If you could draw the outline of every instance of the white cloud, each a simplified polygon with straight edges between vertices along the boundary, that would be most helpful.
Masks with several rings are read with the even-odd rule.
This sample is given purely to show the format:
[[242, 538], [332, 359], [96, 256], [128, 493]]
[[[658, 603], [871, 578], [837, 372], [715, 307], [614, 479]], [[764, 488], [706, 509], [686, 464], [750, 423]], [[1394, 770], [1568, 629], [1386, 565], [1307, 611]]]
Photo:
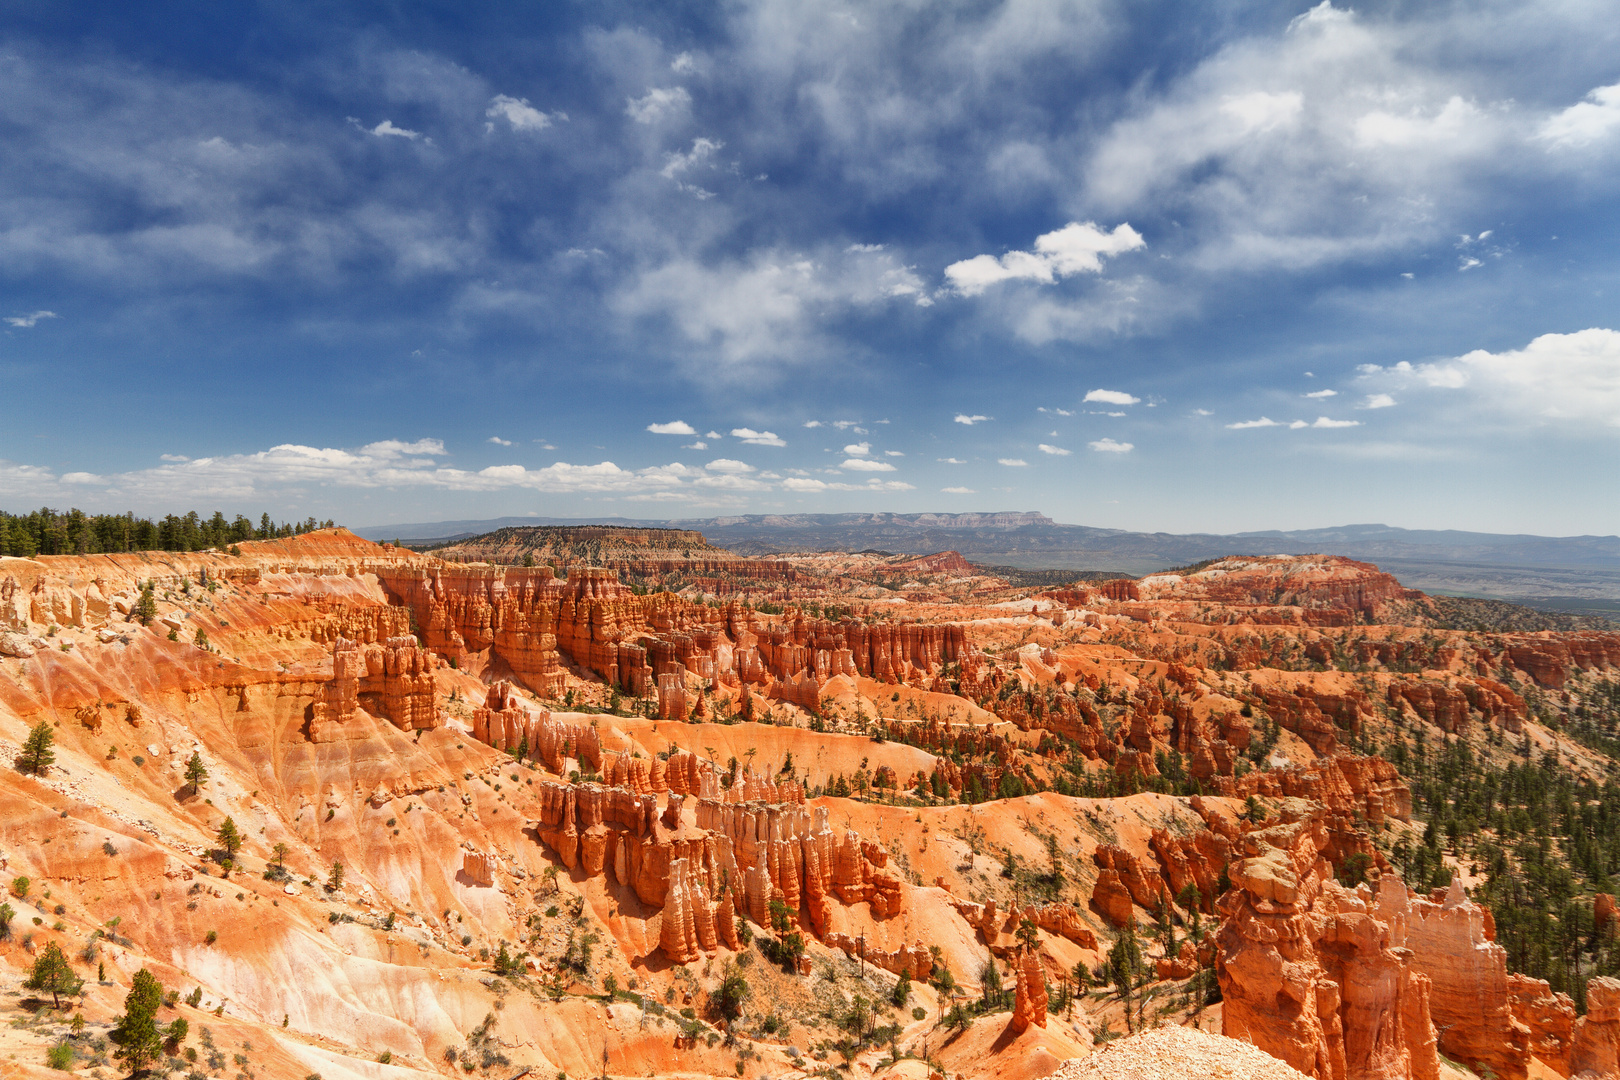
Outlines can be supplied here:
[[841, 463], [840, 468], [852, 471], [875, 472], [889, 472], [896, 471], [896, 467], [891, 463], [865, 458], [849, 458]]
[[1052, 413], [1060, 416], [1071, 417], [1074, 415], [1073, 411], [1067, 410], [1060, 408], [1053, 408], [1049, 409], [1045, 407], [1037, 407], [1037, 412], [1048, 413]]
[[178, 463], [189, 462], [191, 458], [184, 455], [162, 454], [159, 459], [166, 462]]
[[1013, 467], [1027, 467], [1028, 463], [1024, 459], [1010, 458], [999, 458], [998, 463], [1004, 466]]
[[1303, 394], [1304, 397], [1312, 399], [1323, 399], [1333, 397], [1337, 395], [1337, 391], [1332, 389], [1326, 389], [1318, 391]]
[[1360, 426], [1362, 422], [1353, 420], [1336, 420], [1320, 415], [1311, 426], [1320, 429], [1344, 428]]
[[39, 310], [23, 316], [7, 317], [3, 320], [14, 328], [32, 328], [43, 319], [54, 319], [61, 318], [56, 313], [46, 310]]
[[696, 450], [704, 450], [708, 449], [708, 443], [702, 440], [698, 440], [690, 444], [683, 444], [681, 449]]
[[851, 420], [840, 420], [833, 422], [832, 426], [837, 429], [842, 430], [854, 429], [858, 433], [862, 432], [858, 426], [860, 422]]
[[958, 465], [966, 463], [965, 460], [951, 457], [935, 459], [939, 462], [944, 463]]
[[674, 73], [683, 75], [695, 73], [697, 66], [694, 55], [688, 51], [683, 51], [671, 60], [670, 68]]
[[822, 421], [818, 420], [812, 420], [804, 423], [802, 426], [807, 429], [814, 429], [824, 426]]
[[1382, 377], [1410, 383], [1417, 382], [1434, 389], [1462, 391], [1482, 407], [1515, 417], [1531, 417], [1620, 428], [1620, 332], [1603, 328], [1592, 328], [1569, 334], [1550, 333], [1535, 338], [1525, 348], [1497, 353], [1478, 350], [1450, 360], [1414, 365], [1403, 363], [1382, 371]]
[[1012, 251], [1000, 257], [984, 254], [946, 266], [945, 276], [956, 291], [965, 296], [974, 296], [1003, 281], [1026, 280], [1046, 284], [1080, 272], [1101, 273], [1103, 256], [1112, 256], [1146, 246], [1145, 241], [1130, 225], [1122, 223], [1107, 233], [1090, 221], [1082, 223], [1072, 222], [1060, 229], [1037, 237], [1034, 252]]
[[1197, 408], [1192, 411], [1194, 415], [1206, 417], [1213, 415], [1213, 411], [1202, 408]]
[[739, 460], [722, 458], [707, 463], [706, 469], [715, 472], [737, 474], [753, 472], [755, 468]]
[[943, 493], [960, 494], [969, 494], [976, 493], [975, 489], [957, 486], [947, 487], [941, 489]]
[[711, 430], [705, 433], [704, 438], [706, 439], [719, 440], [724, 437], [719, 432]]
[[774, 433], [767, 431], [757, 431], [744, 427], [730, 430], [731, 436], [742, 440], [745, 444], [778, 447], [784, 447], [787, 443]]
[[892, 480], [881, 481], [874, 477], [865, 484], [855, 484], [843, 482], [829, 482], [812, 478], [790, 477], [781, 482], [785, 490], [799, 492], [819, 492], [830, 491], [853, 492], [889, 492], [914, 490], [914, 486], [901, 481]]
[[638, 123], [651, 125], [690, 107], [692, 97], [684, 87], [677, 86], [669, 88], [650, 88], [644, 96], [638, 99], [627, 99], [626, 115]]
[[972, 415], [958, 413], [954, 418], [954, 422], [969, 426], [990, 420], [991, 417], [976, 414]]
[[1060, 456], [1068, 456], [1073, 452], [1067, 449], [1052, 445], [1042, 443], [1037, 445], [1039, 450], [1049, 455]]
[[1225, 425], [1228, 429], [1239, 430], [1280, 426], [1280, 423], [1263, 416], [1257, 420], [1237, 422]]
[[503, 439], [498, 436], [491, 436], [487, 441], [492, 444], [508, 447], [512, 446], [513, 442], [509, 440]]
[[419, 132], [395, 126], [390, 119], [385, 119], [373, 128], [367, 129], [371, 135], [382, 137], [392, 136], [405, 138], [409, 140], [415, 140], [422, 137]]
[[1087, 443], [1090, 449], [1097, 452], [1112, 453], [1127, 453], [1134, 449], [1134, 444], [1127, 442], [1120, 442], [1108, 437]]
[[639, 275], [612, 297], [612, 306], [624, 315], [667, 318], [694, 349], [692, 375], [717, 382], [733, 374], [715, 358], [731, 365], [758, 364], [762, 373], [780, 376], [781, 365], [764, 366], [767, 361], [804, 361], [834, 354], [825, 326], [847, 310], [883, 305], [898, 299], [916, 305], [927, 299], [921, 278], [889, 252], [851, 254], [829, 248], [817, 254], [765, 250], [749, 252], [743, 260], [706, 265], [686, 256], [677, 257]]
[[1591, 90], [1584, 101], [1567, 108], [1543, 122], [1536, 135], [1556, 147], [1582, 147], [1604, 138], [1620, 126], [1620, 82]]
[[845, 445], [842, 452], [846, 455], [857, 457], [864, 457], [870, 454], [871, 446], [869, 442], [863, 442]]
[[1102, 389], [1094, 389], [1086, 394], [1083, 400], [1087, 402], [1095, 402], [1119, 405], [1131, 405], [1139, 403], [1141, 399], [1125, 392]]
[[1391, 407], [1397, 404], [1396, 400], [1388, 393], [1376, 393], [1367, 396], [1364, 403], [1361, 407], [1367, 409], [1378, 409]]
[[[381, 458], [391, 458], [403, 455], [422, 456], [442, 456], [448, 454], [441, 439], [421, 439], [413, 442], [405, 442], [397, 440], [385, 440], [372, 443], [361, 448], [360, 453]], [[322, 453], [330, 453], [333, 451], [322, 451]]]
[[887, 457], [902, 457], [906, 456], [904, 452], [893, 450], [888, 450], [884, 452]]
[[107, 485], [111, 481], [101, 476], [86, 472], [69, 472], [60, 477], [63, 483], [73, 485]]
[[697, 432], [689, 423], [679, 420], [669, 422], [648, 424], [646, 428], [648, 432], [657, 434], [695, 436]]
[[531, 106], [527, 99], [512, 97], [504, 94], [493, 97], [484, 115], [491, 120], [504, 118], [515, 132], [539, 132], [549, 127], [557, 120], [567, 121], [566, 113], [548, 114]]

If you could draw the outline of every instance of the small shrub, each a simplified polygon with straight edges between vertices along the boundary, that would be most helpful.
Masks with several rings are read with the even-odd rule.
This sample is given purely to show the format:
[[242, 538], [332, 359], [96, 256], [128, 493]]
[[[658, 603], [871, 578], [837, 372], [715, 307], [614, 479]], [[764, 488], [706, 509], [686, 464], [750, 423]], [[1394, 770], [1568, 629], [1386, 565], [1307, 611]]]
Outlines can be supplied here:
[[386, 1050], [377, 1056], [376, 1061], [381, 1064], [389, 1064], [392, 1059], [391, 1051]]
[[30, 879], [26, 876], [18, 876], [13, 879], [10, 888], [12, 895], [20, 899], [26, 899], [31, 883]]
[[52, 1045], [47, 1051], [46, 1062], [49, 1067], [61, 1071], [71, 1071], [74, 1058], [73, 1049], [70, 1043], [64, 1040]]
[[[113, 857], [118, 854], [117, 850], [110, 841], [103, 841], [102, 849], [107, 856]], [[62, 912], [58, 911], [59, 915]]]
[[925, 1008], [921, 1006], [917, 1006], [912, 1009], [911, 1015], [914, 1020], [922, 1020], [926, 1018], [927, 1012]]
[[211, 945], [216, 943], [218, 938], [217, 931], [210, 929], [205, 936], [205, 943]]

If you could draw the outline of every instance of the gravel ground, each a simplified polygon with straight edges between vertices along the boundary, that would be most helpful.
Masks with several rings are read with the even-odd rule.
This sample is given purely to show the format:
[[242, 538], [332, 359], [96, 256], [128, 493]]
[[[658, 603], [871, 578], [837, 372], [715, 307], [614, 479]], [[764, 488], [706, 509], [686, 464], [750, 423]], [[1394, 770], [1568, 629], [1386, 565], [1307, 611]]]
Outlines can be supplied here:
[[1303, 1074], [1245, 1042], [1177, 1026], [1165, 1026], [1108, 1043], [1104, 1048], [1088, 1056], [1065, 1064], [1047, 1080], [1185, 1080], [1189, 1078], [1219, 1078], [1223, 1080], [1310, 1080]]

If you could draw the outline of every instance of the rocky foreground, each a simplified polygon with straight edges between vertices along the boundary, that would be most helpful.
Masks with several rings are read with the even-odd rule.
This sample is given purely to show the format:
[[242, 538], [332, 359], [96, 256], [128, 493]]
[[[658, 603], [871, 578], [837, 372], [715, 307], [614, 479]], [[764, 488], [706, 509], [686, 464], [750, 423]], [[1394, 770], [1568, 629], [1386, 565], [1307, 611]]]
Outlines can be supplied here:
[[[612, 569], [524, 557], [602, 541], [504, 536], [491, 554], [518, 564], [453, 561], [326, 530], [225, 551], [0, 559], [0, 865], [13, 915], [0, 960], [13, 1025], [0, 1033], [0, 1069], [44, 1076], [48, 1048], [74, 1068], [112, 1076], [108, 1030], [143, 967], [177, 995], [159, 1019], [189, 1023], [155, 1068], [175, 1075], [257, 1077], [788, 1075], [910, 1073], [956, 1077], [1141, 1076], [1200, 1055], [1236, 1076], [1264, 1075], [1251, 1051], [1163, 1032], [1109, 1041], [1155, 1023], [1214, 1028], [1317, 1080], [1433, 1078], [1456, 1065], [1505, 1078], [1620, 1074], [1620, 981], [1598, 975], [1575, 998], [1511, 970], [1490, 914], [1462, 886], [1473, 868], [1415, 821], [1411, 784], [1376, 748], [1467, 745], [1602, 777], [1610, 764], [1597, 741], [1575, 742], [1557, 718], [1586, 708], [1620, 662], [1620, 634], [1447, 630], [1430, 601], [1369, 565], [1324, 556], [1225, 560], [1188, 572], [1046, 590], [1016, 589], [949, 553], [919, 559], [834, 555], [746, 560], [700, 542], [615, 545]], [[53, 942], [86, 983], [59, 1008], [21, 983]], [[1422, 846], [1454, 884], [1408, 888], [1392, 855]], [[24, 745], [44, 725], [55, 761], [34, 770]], [[1593, 935], [1612, 925], [1612, 900], [1583, 899]]]

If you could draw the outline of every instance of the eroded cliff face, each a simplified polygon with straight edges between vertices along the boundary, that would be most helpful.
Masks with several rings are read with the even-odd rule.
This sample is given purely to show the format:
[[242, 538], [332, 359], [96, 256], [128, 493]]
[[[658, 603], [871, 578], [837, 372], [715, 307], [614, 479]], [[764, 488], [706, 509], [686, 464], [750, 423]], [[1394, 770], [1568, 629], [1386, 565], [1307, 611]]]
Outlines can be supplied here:
[[1431, 1080], [1439, 1074], [1435, 1038], [1429, 1010], [1430, 980], [1414, 969], [1411, 955], [1392, 944], [1389, 927], [1373, 916], [1370, 889], [1348, 890], [1335, 883], [1323, 853], [1328, 846], [1328, 829], [1320, 818], [1310, 817], [1243, 835], [1240, 842], [1241, 857], [1228, 868], [1233, 887], [1217, 905], [1224, 920], [1217, 937], [1217, 971], [1223, 995], [1223, 1032], [1244, 1039], [1318, 1080]]

